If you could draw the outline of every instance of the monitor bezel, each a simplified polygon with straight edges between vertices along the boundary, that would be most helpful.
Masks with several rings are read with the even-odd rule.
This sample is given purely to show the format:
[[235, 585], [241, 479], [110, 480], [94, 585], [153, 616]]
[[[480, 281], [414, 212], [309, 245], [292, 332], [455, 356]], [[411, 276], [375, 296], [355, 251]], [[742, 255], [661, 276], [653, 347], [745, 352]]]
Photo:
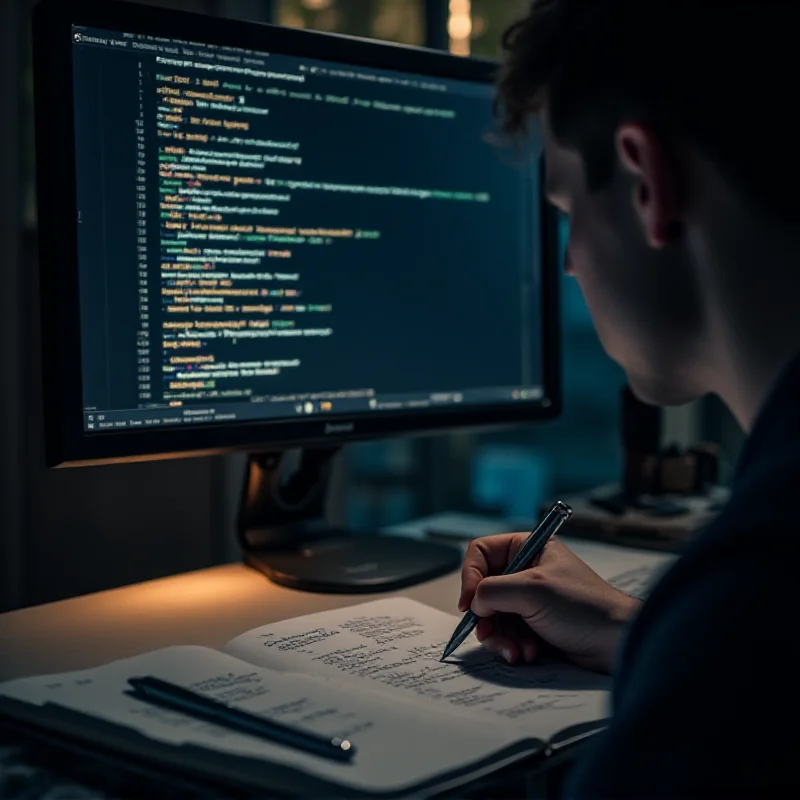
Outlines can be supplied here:
[[72, 25], [124, 31], [292, 55], [304, 55], [357, 65], [422, 73], [437, 77], [493, 82], [497, 62], [452, 56], [444, 52], [341, 35], [292, 29], [261, 23], [250, 23], [111, 0], [44, 0], [33, 11], [33, 37], [42, 335], [42, 358], [46, 461], [49, 466], [70, 466], [247, 451], [261, 451], [300, 446], [335, 446], [346, 442], [465, 429], [505, 427], [559, 416], [561, 405], [558, 222], [556, 212], [542, 199], [543, 329], [544, 397], [535, 400], [410, 412], [379, 411], [364, 415], [343, 415], [194, 426], [87, 433], [84, 428], [81, 370], [68, 367], [81, 362], [77, 244], [77, 216], [71, 38]]

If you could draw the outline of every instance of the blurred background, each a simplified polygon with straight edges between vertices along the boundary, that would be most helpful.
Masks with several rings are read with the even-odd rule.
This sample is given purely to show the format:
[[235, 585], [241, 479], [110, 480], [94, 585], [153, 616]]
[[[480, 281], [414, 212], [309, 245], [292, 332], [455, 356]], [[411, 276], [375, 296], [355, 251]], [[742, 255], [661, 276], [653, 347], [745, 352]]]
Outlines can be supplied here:
[[[221, 457], [96, 468], [48, 471], [43, 468], [36, 262], [36, 215], [29, 24], [31, 0], [2, 0], [0, 11], [0, 94], [1, 235], [0, 350], [3, 365], [0, 403], [0, 611], [237, 559], [233, 528], [244, 463], [241, 457]], [[545, 500], [618, 480], [621, 468], [619, 393], [625, 376], [602, 350], [575, 281], [562, 277], [564, 414], [557, 422], [502, 433], [470, 434], [371, 443], [347, 448], [338, 467], [333, 514], [364, 532], [439, 511], [456, 510], [530, 518]], [[455, 55], [500, 58], [502, 31], [526, 11], [530, 0], [150, 0], [149, 4], [222, 16], [355, 35], [447, 50]], [[741, 433], [730, 416], [714, 398], [666, 414], [664, 439], [684, 444], [702, 439], [721, 445], [728, 475], [741, 443]]]

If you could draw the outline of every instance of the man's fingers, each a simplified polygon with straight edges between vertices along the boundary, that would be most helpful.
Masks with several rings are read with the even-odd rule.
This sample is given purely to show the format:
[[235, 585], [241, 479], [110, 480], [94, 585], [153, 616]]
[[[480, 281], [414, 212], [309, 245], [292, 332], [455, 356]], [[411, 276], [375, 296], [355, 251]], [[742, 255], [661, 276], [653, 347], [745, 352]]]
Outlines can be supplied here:
[[515, 614], [522, 617], [531, 617], [536, 610], [536, 599], [533, 591], [533, 587], [528, 575], [524, 572], [511, 575], [488, 577], [480, 581], [475, 592], [470, 608], [478, 617], [488, 617], [498, 613], [504, 613]]
[[492, 634], [494, 627], [494, 618], [490, 617], [485, 618], [479, 618], [474, 632], [476, 637], [479, 642], [482, 642]]
[[510, 533], [494, 535], [474, 540], [469, 545], [462, 568], [461, 579], [461, 591], [458, 604], [459, 611], [465, 612], [470, 606], [478, 584], [485, 578], [502, 572], [518, 551], [521, 545], [521, 538], [519, 534]]
[[532, 663], [537, 657], [539, 653], [538, 639], [532, 638], [523, 642], [522, 647], [523, 660], [527, 663]]
[[491, 617], [480, 619], [476, 628], [476, 635], [486, 648], [503, 656], [504, 660], [513, 663], [521, 662], [530, 663], [538, 657], [540, 650], [540, 641], [523, 620], [516, 615], [498, 614]]
[[493, 652], [500, 654], [507, 663], [512, 664], [520, 662], [531, 663], [540, 655], [540, 640], [529, 631], [527, 635], [520, 636], [505, 632], [501, 629], [495, 629], [482, 643], [485, 648]]
[[520, 657], [520, 647], [510, 638], [500, 634], [494, 634], [483, 642], [483, 646], [487, 649], [501, 656], [507, 663], [512, 664], [516, 663]]

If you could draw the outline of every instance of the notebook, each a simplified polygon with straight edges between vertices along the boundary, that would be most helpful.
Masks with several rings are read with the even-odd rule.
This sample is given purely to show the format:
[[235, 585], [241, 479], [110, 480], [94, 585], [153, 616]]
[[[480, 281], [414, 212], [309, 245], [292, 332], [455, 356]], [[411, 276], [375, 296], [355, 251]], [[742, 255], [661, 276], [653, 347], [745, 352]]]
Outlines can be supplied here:
[[[0, 715], [92, 745], [241, 788], [309, 796], [366, 797], [423, 797], [465, 784], [531, 756], [544, 756], [601, 727], [608, 712], [609, 679], [556, 660], [510, 667], [476, 644], [466, 644], [444, 664], [438, 660], [459, 618], [403, 597], [395, 597], [292, 619], [248, 631], [217, 650], [193, 646], [171, 647], [81, 671], [19, 679], [0, 684]], [[151, 706], [127, 694], [129, 677], [155, 676], [266, 717], [320, 733], [350, 739], [358, 750], [350, 763], [341, 763], [202, 722], [171, 710]]]

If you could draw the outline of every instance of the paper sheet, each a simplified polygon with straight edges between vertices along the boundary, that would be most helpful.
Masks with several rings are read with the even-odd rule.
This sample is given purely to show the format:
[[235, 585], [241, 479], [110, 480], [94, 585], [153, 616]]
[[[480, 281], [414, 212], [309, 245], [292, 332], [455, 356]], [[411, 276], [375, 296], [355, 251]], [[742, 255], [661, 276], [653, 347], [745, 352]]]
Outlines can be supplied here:
[[625, 548], [607, 543], [563, 537], [564, 544], [603, 578], [613, 585], [634, 597], [644, 599], [663, 573], [673, 564], [677, 557], [673, 554], [649, 551], [633, 548]]
[[432, 716], [442, 713], [467, 717], [476, 724], [498, 723], [546, 740], [570, 725], [607, 718], [609, 679], [562, 662], [509, 666], [479, 646], [466, 644], [446, 663], [438, 662], [459, 618], [402, 597], [382, 600], [340, 610], [324, 612], [273, 624], [247, 632], [226, 645], [224, 650], [245, 660], [287, 672], [310, 674], [342, 680], [411, 702], [423, 704]]
[[[261, 758], [294, 766], [318, 776], [373, 792], [414, 785], [448, 770], [466, 766], [508, 746], [522, 737], [504, 728], [457, 726], [432, 714], [421, 716], [397, 703], [385, 703], [377, 696], [346, 690], [325, 680], [278, 673], [250, 665], [214, 650], [198, 647], [173, 647], [88, 670], [60, 675], [21, 679], [0, 685], [0, 694], [38, 705], [54, 703], [135, 729], [152, 738], [174, 745], [189, 743], [238, 755]], [[149, 705], [126, 694], [128, 677], [146, 675], [159, 677], [267, 717], [328, 735], [350, 738], [358, 750], [352, 763], [339, 763], [193, 719], [187, 715]]]

